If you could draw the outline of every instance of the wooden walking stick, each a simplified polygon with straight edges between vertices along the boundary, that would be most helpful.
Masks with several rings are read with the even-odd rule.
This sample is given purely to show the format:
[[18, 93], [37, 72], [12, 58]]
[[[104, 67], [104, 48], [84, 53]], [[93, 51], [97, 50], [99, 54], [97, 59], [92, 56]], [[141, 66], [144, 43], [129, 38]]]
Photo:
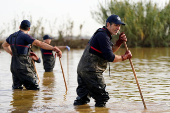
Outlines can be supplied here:
[[39, 82], [38, 83], [40, 82], [40, 79], [36, 69], [35, 64], [32, 58], [33, 65], [38, 78]]
[[66, 90], [67, 92], [67, 87], [65, 78], [63, 68], [62, 66], [60, 56], [59, 59], [62, 72], [65, 85]]
[[[146, 104], [145, 104], [143, 96], [139, 85], [135, 71], [134, 66], [133, 68], [133, 64], [130, 58], [129, 60], [131, 65], [134, 75], [136, 81], [140, 94], [143, 104], [145, 109], [147, 109]], [[124, 44], [127, 51], [128, 49], [126, 42], [124, 42]]]
[[69, 52], [67, 50], [67, 72], [69, 76], [69, 57], [68, 59], [69, 55]]

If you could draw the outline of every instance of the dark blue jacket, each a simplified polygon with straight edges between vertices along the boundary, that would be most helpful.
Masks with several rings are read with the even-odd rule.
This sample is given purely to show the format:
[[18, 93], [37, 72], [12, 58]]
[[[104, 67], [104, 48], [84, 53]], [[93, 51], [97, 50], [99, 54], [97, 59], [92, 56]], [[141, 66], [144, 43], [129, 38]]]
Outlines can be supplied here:
[[[16, 32], [13, 34], [9, 36], [6, 40], [6, 42], [12, 46], [14, 46], [14, 42], [15, 42], [14, 38], [12, 38], [10, 37], [13, 35], [17, 35], [16, 42], [16, 46], [18, 54], [22, 54], [27, 55], [29, 49], [31, 44], [32, 44], [35, 39], [29, 35], [24, 33], [24, 32], [20, 30], [21, 31]], [[11, 38], [12, 39], [12, 45], [10, 42]]]
[[111, 40], [112, 38], [110, 34], [110, 33], [106, 27], [102, 27], [104, 28], [99, 28], [94, 34], [90, 40], [89, 43], [91, 46], [90, 50], [89, 51], [89, 52], [98, 56], [102, 58], [107, 60], [109, 62], [113, 62], [115, 57], [115, 56], [112, 51], [113, 42], [112, 44]]

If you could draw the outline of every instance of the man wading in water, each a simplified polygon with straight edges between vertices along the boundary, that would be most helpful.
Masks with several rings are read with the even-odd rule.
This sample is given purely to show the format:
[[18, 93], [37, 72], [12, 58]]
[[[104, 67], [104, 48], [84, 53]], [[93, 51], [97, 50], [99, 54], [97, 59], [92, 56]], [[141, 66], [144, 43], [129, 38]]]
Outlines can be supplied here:
[[28, 36], [28, 31], [30, 31], [30, 29], [31, 23], [27, 20], [23, 20], [20, 25], [20, 30], [12, 34], [4, 41], [2, 45], [5, 51], [12, 55], [11, 65], [11, 69], [13, 81], [12, 89], [23, 89], [23, 84], [27, 90], [39, 90], [38, 80], [36, 74], [33, 64], [32, 59], [37, 60], [33, 58], [35, 58], [35, 54], [30, 54], [31, 48], [30, 50], [30, 46], [31, 44], [39, 47], [44, 49], [51, 50], [55, 51], [60, 58], [61, 58], [62, 54], [61, 50], [57, 47], [56, 46], [54, 47], [50, 45], [35, 39], [29, 35]]
[[81, 58], [78, 65], [77, 71], [78, 77], [77, 75], [78, 86], [76, 91], [78, 96], [74, 102], [74, 105], [82, 105], [86, 104], [90, 102], [90, 97], [91, 97], [96, 101], [95, 106], [98, 107], [104, 107], [106, 103], [109, 99], [109, 93], [105, 91], [106, 86], [102, 73], [106, 70], [107, 66], [107, 62], [118, 62], [123, 61], [132, 57], [132, 55], [130, 51], [126, 51], [124, 55], [115, 55], [114, 52], [116, 52], [120, 47], [122, 43], [127, 41], [127, 39], [124, 33], [119, 34], [119, 38], [114, 45], [111, 41], [112, 38], [111, 35], [117, 35], [120, 29], [120, 25], [126, 25], [123, 23], [118, 15], [110, 15], [106, 21], [106, 26], [102, 27], [104, 28], [99, 28], [94, 34], [87, 45]]
[[[55, 65], [55, 58], [53, 54], [53, 51], [51, 50], [46, 50], [41, 48], [42, 57], [43, 61], [43, 64], [45, 72], [52, 72]], [[51, 42], [51, 38], [52, 39], [49, 35], [44, 35], [43, 39], [43, 43], [44, 42], [48, 44], [52, 43]], [[70, 51], [70, 47], [68, 46], [56, 46], [60, 49], [62, 49], [60, 50], [67, 48], [65, 49], [69, 49], [67, 50]]]

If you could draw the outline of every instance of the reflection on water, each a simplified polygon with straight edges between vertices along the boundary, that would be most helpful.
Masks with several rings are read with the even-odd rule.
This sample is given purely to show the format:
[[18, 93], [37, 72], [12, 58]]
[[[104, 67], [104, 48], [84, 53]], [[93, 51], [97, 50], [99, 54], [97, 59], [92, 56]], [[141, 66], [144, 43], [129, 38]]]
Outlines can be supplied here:
[[[104, 78], [107, 85], [107, 91], [109, 92], [110, 98], [105, 108], [95, 108], [94, 106], [95, 102], [92, 100], [89, 104], [81, 106], [73, 106], [73, 102], [76, 98], [77, 76], [76, 70], [80, 58], [84, 50], [74, 50], [70, 51], [68, 56], [67, 51], [63, 51], [63, 56], [61, 59], [63, 67], [68, 89], [66, 93], [62, 72], [58, 58], [56, 59], [56, 63], [53, 72], [44, 72], [42, 63], [36, 63], [36, 67], [40, 78], [40, 91], [18, 90], [12, 90], [12, 77], [10, 71], [10, 61], [11, 57], [5, 52], [1, 49], [0, 58], [0, 113], [8, 112], [21, 113], [27, 112], [31, 113], [38, 112], [42, 113], [47, 112], [52, 112], [71, 113], [75, 112], [80, 113], [87, 113], [91, 112], [96, 113], [109, 113], [116, 112], [127, 113], [125, 112], [133, 113], [140, 112], [138, 113], [151, 112], [170, 112], [170, 61], [170, 48], [129, 48], [133, 55], [132, 61], [135, 69], [138, 80], [146, 105], [148, 109], [144, 110], [141, 98], [139, 92], [129, 60], [115, 63], [110, 63], [111, 73], [110, 77], [109, 75], [108, 68], [103, 74]], [[122, 55], [126, 50], [122, 47], [116, 54]], [[36, 54], [41, 57], [40, 51], [36, 51]]]
[[33, 105], [35, 100], [39, 98], [36, 98], [36, 95], [38, 91], [34, 91], [30, 90], [32, 91], [20, 90], [13, 90], [13, 95], [12, 93], [13, 98], [10, 105], [14, 107], [8, 111], [11, 111], [13, 113], [22, 113], [27, 112], [31, 110], [32, 110]]
[[98, 107], [92, 107], [87, 104], [88, 105], [76, 106], [74, 108], [75, 110], [80, 113], [109, 113], [109, 109], [111, 108], [107, 108], [103, 107], [102, 108]]
[[55, 92], [54, 88], [55, 90], [55, 77], [53, 72], [44, 72], [42, 83], [43, 88], [42, 93], [43, 91], [43, 97], [41, 98], [45, 101], [42, 101], [46, 103], [50, 102], [50, 101], [53, 97], [53, 95], [54, 97], [53, 92]]

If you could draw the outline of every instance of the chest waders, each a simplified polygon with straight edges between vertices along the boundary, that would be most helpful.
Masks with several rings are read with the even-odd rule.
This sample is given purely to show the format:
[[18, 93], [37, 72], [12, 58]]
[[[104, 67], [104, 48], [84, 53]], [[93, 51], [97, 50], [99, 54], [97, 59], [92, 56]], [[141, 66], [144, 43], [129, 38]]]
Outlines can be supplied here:
[[43, 55], [43, 52], [42, 54], [43, 64], [45, 72], [49, 72], [53, 71], [53, 69], [55, 65], [55, 59], [53, 55], [53, 54], [49, 56], [47, 56]]
[[13, 39], [14, 41], [14, 45], [15, 46], [11, 46], [12, 54], [13, 54], [12, 56], [11, 65], [11, 69], [13, 80], [13, 89], [21, 89], [24, 87], [21, 85], [24, 85], [26, 89], [31, 90], [39, 90], [38, 80], [33, 66], [32, 59], [33, 58], [29, 57], [30, 53], [30, 49], [28, 50], [28, 54], [26, 55], [22, 55], [18, 54], [16, 46], [16, 40], [19, 33], [20, 33], [19, 31], [17, 35], [15, 35], [11, 36], [10, 43], [12, 45], [12, 38], [15, 38]]
[[[90, 97], [94, 98], [96, 103], [95, 106], [103, 107], [109, 99], [109, 94], [105, 90], [106, 85], [102, 74], [106, 69], [107, 67], [107, 60], [104, 59], [96, 55], [89, 53], [90, 47], [91, 47], [90, 42], [89, 43], [86, 47], [78, 65], [77, 71], [78, 75], [77, 80], [78, 81], [77, 94], [78, 96], [74, 102], [74, 105], [80, 105], [88, 103], [90, 101], [89, 96], [90, 94]], [[92, 39], [93, 41], [93, 37], [94, 37], [93, 35]], [[98, 30], [97, 32], [99, 32]]]

